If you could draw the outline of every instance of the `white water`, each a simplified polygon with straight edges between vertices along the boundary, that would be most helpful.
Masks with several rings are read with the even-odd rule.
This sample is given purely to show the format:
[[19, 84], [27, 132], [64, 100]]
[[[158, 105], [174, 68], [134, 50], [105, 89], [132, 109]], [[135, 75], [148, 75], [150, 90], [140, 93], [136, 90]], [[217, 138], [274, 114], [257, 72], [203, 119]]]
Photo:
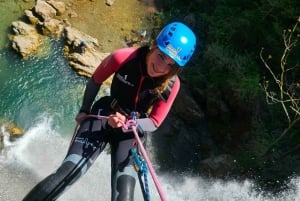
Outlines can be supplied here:
[[[62, 135], [52, 129], [53, 125], [51, 118], [45, 117], [37, 121], [34, 126], [27, 130], [25, 136], [14, 142], [10, 142], [5, 137], [5, 148], [0, 154], [0, 201], [20, 201], [31, 188], [40, 180], [55, 170], [63, 159], [70, 139], [61, 137]], [[186, 175], [177, 176], [174, 172], [167, 175], [158, 174], [159, 179], [169, 201], [300, 201], [300, 177], [291, 180], [290, 184], [293, 190], [287, 191], [282, 193], [276, 197], [252, 190], [253, 185], [251, 181], [244, 180], [243, 182], [214, 180], [210, 181], [197, 177]], [[88, 173], [63, 194], [59, 201], [106, 201], [110, 200], [110, 156], [104, 152], [91, 168]], [[153, 183], [150, 181], [151, 200], [156, 201], [160, 200]], [[143, 200], [139, 188], [136, 188], [136, 200], [140, 201]]]

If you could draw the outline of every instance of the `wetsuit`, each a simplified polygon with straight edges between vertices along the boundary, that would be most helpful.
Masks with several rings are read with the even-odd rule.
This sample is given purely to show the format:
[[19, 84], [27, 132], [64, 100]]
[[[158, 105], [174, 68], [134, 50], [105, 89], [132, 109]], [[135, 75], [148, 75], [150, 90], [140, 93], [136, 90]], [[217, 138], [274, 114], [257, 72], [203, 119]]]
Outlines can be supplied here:
[[[87, 84], [82, 106], [80, 111], [83, 112], [101, 115], [107, 115], [120, 112], [127, 116], [133, 111], [138, 112], [141, 116], [137, 119], [139, 135], [144, 139], [147, 132], [153, 132], [160, 126], [168, 113], [178, 92], [180, 83], [177, 76], [170, 80], [167, 89], [161, 94], [156, 94], [153, 89], [160, 85], [164, 81], [160, 78], [152, 78], [147, 75], [146, 66], [146, 56], [149, 51], [149, 47], [143, 47], [139, 48], [125, 48], [116, 51], [109, 56], [100, 64]], [[111, 145], [111, 166], [112, 171], [111, 178], [112, 196], [111, 201], [134, 201], [134, 191], [136, 180], [136, 173], [133, 168], [130, 153], [130, 149], [136, 146], [133, 132], [123, 133], [121, 128], [111, 128], [105, 119], [97, 119], [89, 117], [82, 122], [78, 130], [72, 140], [67, 154], [63, 162], [57, 171], [47, 177], [34, 187], [22, 201], [56, 200], [66, 187], [73, 183], [86, 172], [108, 143]], [[114, 74], [111, 86], [111, 95], [106, 97], [101, 98], [93, 104], [95, 98], [102, 83], [112, 74]]]

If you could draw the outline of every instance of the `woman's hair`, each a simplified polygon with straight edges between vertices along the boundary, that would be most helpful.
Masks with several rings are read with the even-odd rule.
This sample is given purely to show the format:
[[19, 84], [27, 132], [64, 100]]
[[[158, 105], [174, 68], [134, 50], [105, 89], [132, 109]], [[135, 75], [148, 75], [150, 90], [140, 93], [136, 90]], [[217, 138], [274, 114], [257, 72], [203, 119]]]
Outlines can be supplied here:
[[[177, 75], [181, 73], [182, 69], [175, 63], [171, 66], [171, 69], [169, 73], [161, 77], [161, 84], [157, 87], [154, 90], [155, 93], [160, 94], [164, 92], [167, 87], [169, 82], [175, 74], [176, 75]], [[150, 50], [149, 54], [150, 54], [158, 47], [155, 42], [151, 47]]]

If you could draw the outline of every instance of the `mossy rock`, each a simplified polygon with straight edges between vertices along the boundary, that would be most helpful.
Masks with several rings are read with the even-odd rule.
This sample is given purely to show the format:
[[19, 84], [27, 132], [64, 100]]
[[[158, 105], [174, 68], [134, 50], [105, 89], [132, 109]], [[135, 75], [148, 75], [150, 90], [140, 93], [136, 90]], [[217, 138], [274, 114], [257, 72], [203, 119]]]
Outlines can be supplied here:
[[24, 133], [24, 131], [20, 128], [15, 125], [15, 124], [10, 122], [0, 121], [0, 127], [4, 128], [4, 130], [1, 130], [0, 133], [0, 142], [3, 142], [3, 136], [5, 134], [1, 132], [3, 131], [9, 133], [10, 137], [10, 139], [19, 137], [23, 135]]
[[24, 133], [24, 131], [20, 128], [16, 127], [12, 127], [8, 129], [9, 134], [12, 136], [17, 136], [25, 134]]

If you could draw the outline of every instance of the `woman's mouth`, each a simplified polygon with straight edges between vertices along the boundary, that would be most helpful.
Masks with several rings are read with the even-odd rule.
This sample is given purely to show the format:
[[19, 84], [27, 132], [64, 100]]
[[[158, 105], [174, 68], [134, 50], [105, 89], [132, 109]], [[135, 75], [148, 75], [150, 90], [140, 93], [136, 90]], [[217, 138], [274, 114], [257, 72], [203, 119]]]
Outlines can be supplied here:
[[157, 65], [152, 64], [152, 68], [155, 73], [162, 73], [164, 72], [159, 70], [158, 71], [159, 67], [157, 69]]

